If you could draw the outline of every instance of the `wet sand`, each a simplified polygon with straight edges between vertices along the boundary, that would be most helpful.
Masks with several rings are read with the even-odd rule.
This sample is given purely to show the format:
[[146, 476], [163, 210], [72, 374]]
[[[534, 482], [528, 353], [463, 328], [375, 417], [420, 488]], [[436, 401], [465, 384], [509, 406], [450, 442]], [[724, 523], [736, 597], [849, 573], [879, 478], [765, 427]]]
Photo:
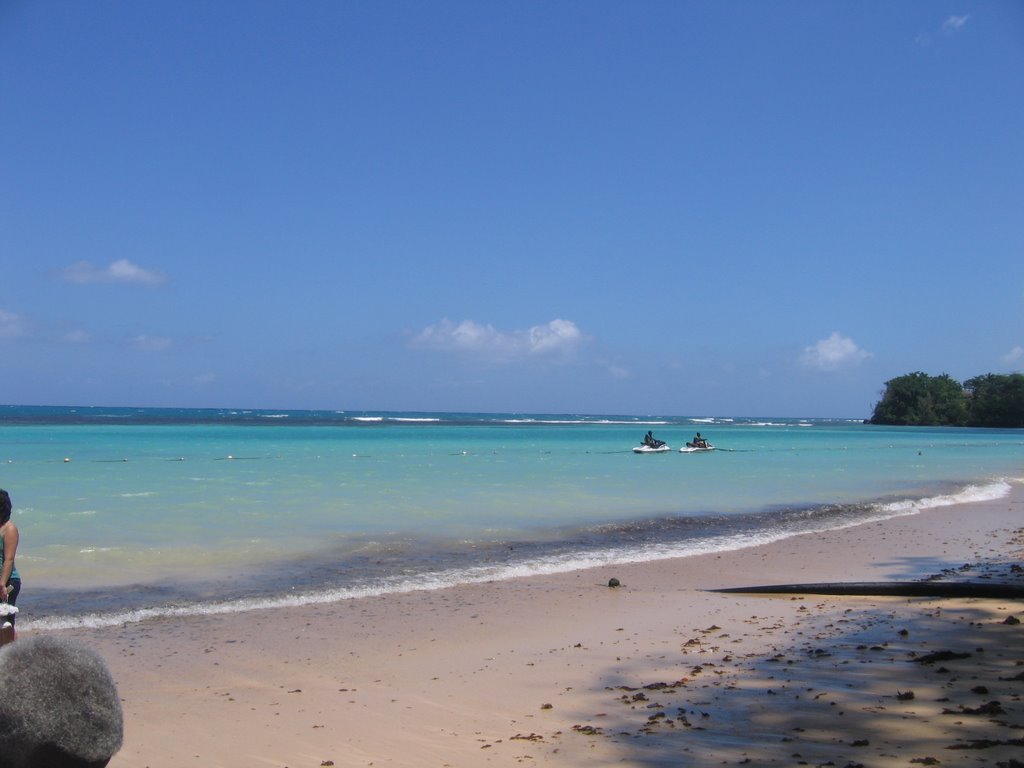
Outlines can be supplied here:
[[147, 622], [90, 631], [67, 631], [93, 646], [108, 660], [124, 701], [127, 739], [112, 768], [183, 766], [305, 766], [720, 765], [793, 766], [1024, 765], [1024, 642], [1024, 604], [1012, 600], [738, 595], [706, 591], [715, 588], [772, 583], [914, 579], [945, 572], [945, 578], [1023, 580], [1018, 564], [1024, 561], [1024, 489], [1016, 484], [1009, 498], [957, 506], [729, 553], [298, 608]]

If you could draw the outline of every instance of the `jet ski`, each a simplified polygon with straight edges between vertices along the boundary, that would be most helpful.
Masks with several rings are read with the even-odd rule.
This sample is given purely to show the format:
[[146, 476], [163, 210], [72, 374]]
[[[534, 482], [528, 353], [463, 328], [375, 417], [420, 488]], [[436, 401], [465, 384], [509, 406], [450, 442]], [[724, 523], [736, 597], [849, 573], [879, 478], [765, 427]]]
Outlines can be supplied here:
[[651, 431], [648, 431], [643, 440], [641, 445], [633, 448], [634, 453], [661, 453], [669, 451], [670, 448], [665, 441], [654, 438]]
[[634, 453], [642, 454], [651, 453], [663, 453], [671, 450], [669, 446], [666, 443], [659, 441], [661, 444], [656, 446], [646, 445], [637, 446], [632, 449]]
[[680, 448], [679, 452], [683, 453], [702, 452], [707, 452], [714, 451], [715, 447], [711, 444], [706, 442], [700, 445], [688, 441], [685, 446]]

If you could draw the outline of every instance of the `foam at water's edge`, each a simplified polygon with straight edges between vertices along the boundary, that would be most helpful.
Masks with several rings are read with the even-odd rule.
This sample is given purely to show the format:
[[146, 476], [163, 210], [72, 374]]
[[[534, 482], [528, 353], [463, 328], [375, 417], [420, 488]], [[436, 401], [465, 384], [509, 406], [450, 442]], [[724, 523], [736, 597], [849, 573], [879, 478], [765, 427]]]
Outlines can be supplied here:
[[1006, 497], [1017, 480], [1000, 480], [982, 485], [971, 484], [956, 492], [914, 500], [903, 500], [865, 505], [855, 517], [838, 517], [805, 526], [784, 526], [727, 535], [711, 536], [664, 544], [648, 544], [643, 547], [617, 546], [593, 551], [568, 553], [536, 558], [518, 563], [454, 568], [407, 578], [383, 579], [375, 583], [352, 587], [332, 588], [282, 596], [251, 598], [187, 605], [171, 605], [73, 617], [54, 617], [21, 622], [22, 630], [37, 631], [105, 627], [156, 619], [171, 619], [194, 615], [215, 615], [307, 605], [324, 604], [375, 596], [437, 590], [460, 585], [569, 572], [599, 567], [694, 556], [742, 549], [774, 542], [807, 533], [835, 530], [958, 504], [979, 503]]

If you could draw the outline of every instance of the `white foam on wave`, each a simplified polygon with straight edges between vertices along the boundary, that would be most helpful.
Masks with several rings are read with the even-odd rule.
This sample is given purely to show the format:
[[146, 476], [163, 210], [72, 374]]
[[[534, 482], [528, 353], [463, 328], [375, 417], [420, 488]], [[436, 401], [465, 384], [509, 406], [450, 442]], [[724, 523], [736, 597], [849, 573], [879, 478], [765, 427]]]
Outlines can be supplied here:
[[[230, 600], [196, 605], [166, 606], [79, 617], [57, 617], [22, 622], [23, 628], [39, 631], [106, 627], [157, 619], [171, 619], [197, 615], [219, 615], [289, 607], [328, 604], [375, 596], [439, 590], [455, 586], [571, 572], [589, 569], [733, 551], [771, 543], [804, 534], [841, 529], [957, 504], [979, 503], [1007, 497], [1012, 488], [1010, 480], [998, 480], [984, 485], [969, 485], [954, 493], [920, 499], [878, 503], [869, 507], [867, 513], [848, 520], [833, 520], [818, 526], [795, 529], [769, 528], [735, 534], [714, 536], [646, 546], [642, 549], [626, 546], [542, 557], [520, 563], [454, 568], [397, 580], [383, 580], [375, 584], [329, 589], [300, 594]], [[1020, 484], [1024, 478], [1011, 481]]]
[[[637, 554], [623, 547], [583, 556], [541, 559], [514, 565], [478, 566], [466, 569], [452, 569], [405, 579], [364, 586], [332, 589], [303, 594], [253, 598], [202, 604], [135, 609], [116, 613], [78, 617], [58, 617], [21, 622], [24, 629], [38, 631], [109, 627], [155, 619], [171, 619], [199, 615], [218, 615], [333, 603], [388, 594], [404, 594], [423, 591], [434, 591], [460, 585], [509, 580], [515, 578], [562, 573], [601, 566], [638, 562]], [[665, 552], [640, 559], [659, 559], [717, 550], [696, 546], [683, 554]]]
[[891, 512], [893, 517], [917, 513], [925, 510], [961, 504], [986, 502], [1003, 498], [1011, 492], [1011, 482], [1004, 480], [1000, 480], [984, 485], [969, 485], [957, 492], [915, 500], [906, 500], [884, 503], [878, 505], [881, 511]]
[[355, 421], [366, 422], [383, 422], [384, 418], [380, 416], [356, 416], [351, 418]]
[[489, 565], [453, 569], [370, 585], [331, 589], [302, 594], [242, 599], [195, 605], [168, 606], [130, 610], [116, 613], [78, 617], [58, 617], [21, 622], [24, 629], [38, 631], [107, 627], [158, 619], [184, 618], [195, 615], [219, 615], [334, 603], [389, 594], [404, 594], [439, 590], [457, 586], [537, 576], [552, 575], [602, 567], [654, 561], [748, 548], [789, 537], [793, 533], [751, 532], [732, 536], [715, 536], [679, 543], [651, 546], [640, 551], [628, 546], [610, 548], [594, 552], [569, 554], [542, 558], [515, 564]]
[[525, 418], [502, 419], [500, 423], [507, 424], [538, 424], [559, 426], [564, 425], [568, 426], [577, 425], [585, 426], [590, 425], [604, 426], [619, 425], [649, 425], [656, 426], [672, 424], [667, 420], [648, 420], [638, 419], [622, 420], [602, 418], [556, 419]]

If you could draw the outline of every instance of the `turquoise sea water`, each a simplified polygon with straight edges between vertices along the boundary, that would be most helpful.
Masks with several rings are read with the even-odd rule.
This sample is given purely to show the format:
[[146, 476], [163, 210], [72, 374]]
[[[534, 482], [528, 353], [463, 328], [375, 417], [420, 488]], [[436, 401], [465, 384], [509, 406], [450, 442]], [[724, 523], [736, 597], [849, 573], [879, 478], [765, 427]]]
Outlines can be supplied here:
[[[22, 538], [17, 561], [24, 581], [19, 622], [24, 628], [113, 623], [154, 615], [242, 610], [277, 604], [339, 600], [364, 595], [729, 549], [799, 533], [914, 512], [931, 505], [1004, 494], [1008, 483], [1024, 477], [1024, 430], [918, 429], [876, 427], [849, 420], [545, 415], [0, 407], [0, 485], [11, 493]], [[666, 454], [636, 455], [631, 451], [649, 428], [674, 448]], [[720, 449], [703, 455], [677, 451], [698, 430]]]

